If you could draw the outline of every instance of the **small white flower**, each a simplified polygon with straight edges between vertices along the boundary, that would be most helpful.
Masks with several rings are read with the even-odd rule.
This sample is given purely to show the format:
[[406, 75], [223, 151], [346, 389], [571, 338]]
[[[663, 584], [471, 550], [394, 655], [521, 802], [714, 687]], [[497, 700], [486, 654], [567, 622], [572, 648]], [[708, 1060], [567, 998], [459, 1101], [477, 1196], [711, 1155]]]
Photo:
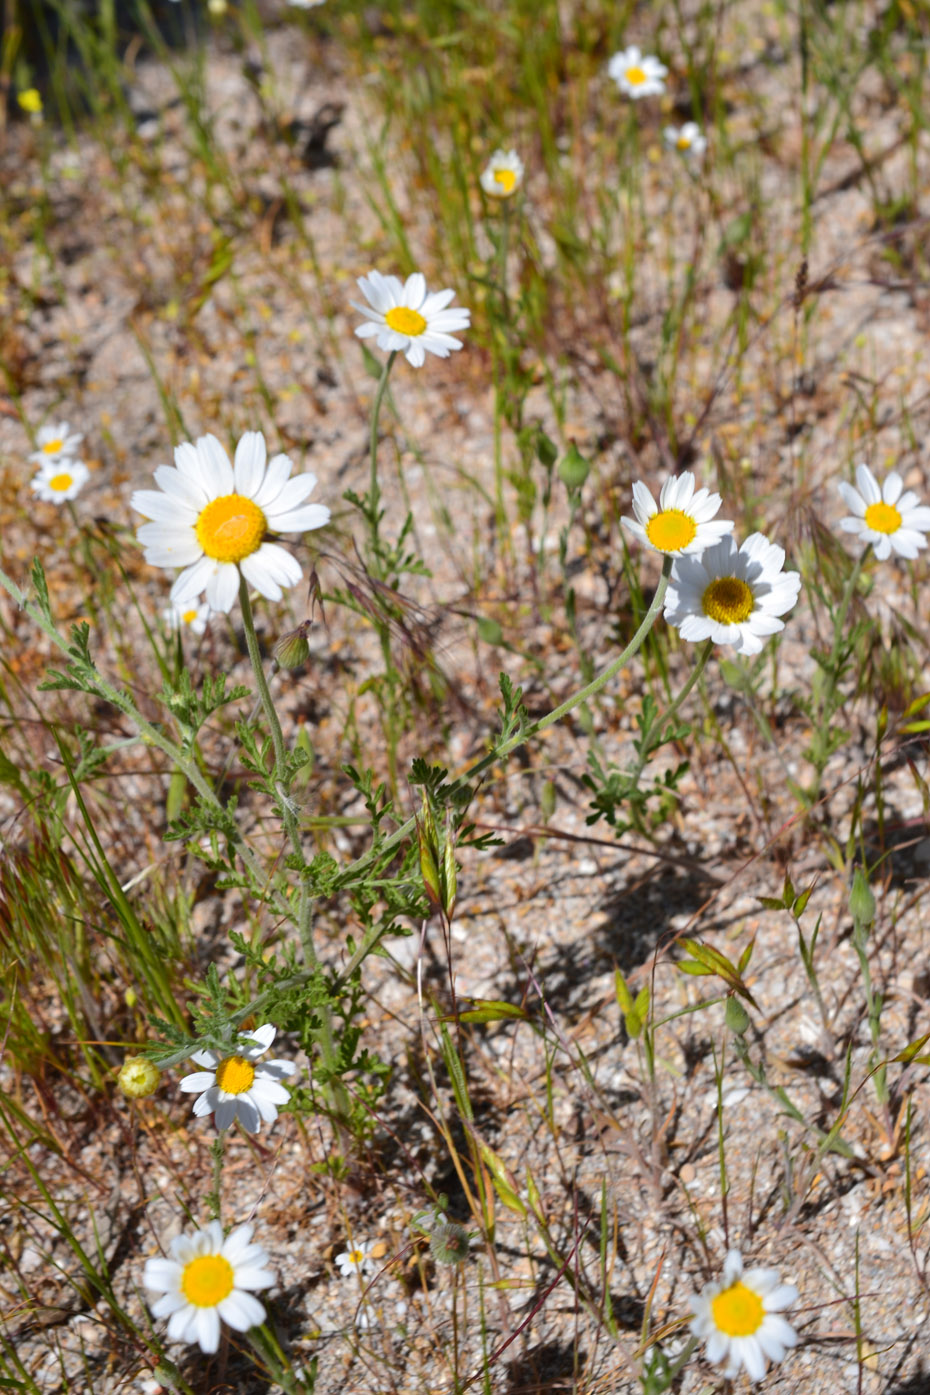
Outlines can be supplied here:
[[272, 1125], [277, 1117], [277, 1106], [287, 1103], [290, 1094], [279, 1081], [297, 1071], [297, 1065], [289, 1060], [273, 1059], [258, 1065], [252, 1063], [272, 1045], [277, 1029], [266, 1023], [253, 1032], [240, 1035], [234, 1051], [227, 1055], [207, 1050], [193, 1053], [192, 1060], [206, 1069], [184, 1077], [179, 1086], [182, 1092], [199, 1094], [193, 1106], [193, 1113], [200, 1118], [214, 1113], [217, 1130], [227, 1130], [238, 1118], [246, 1132], [255, 1133], [260, 1131], [262, 1121]]
[[687, 470], [680, 475], [669, 477], [662, 486], [658, 506], [646, 485], [638, 480], [633, 487], [633, 506], [635, 519], [623, 515], [621, 522], [641, 541], [660, 553], [678, 556], [699, 553], [733, 530], [733, 521], [713, 519], [721, 506], [721, 497], [705, 488], [695, 491], [695, 476]]
[[744, 1272], [740, 1251], [730, 1250], [726, 1257], [722, 1279], [704, 1286], [701, 1295], [691, 1297], [690, 1304], [694, 1317], [690, 1325], [693, 1335], [706, 1342], [706, 1358], [713, 1364], [728, 1362], [722, 1376], [732, 1381], [743, 1368], [753, 1382], [763, 1380], [766, 1369], [766, 1358], [777, 1365], [800, 1338], [781, 1313], [797, 1301], [799, 1294], [795, 1285], [781, 1284], [776, 1270], [757, 1268]]
[[205, 632], [212, 612], [206, 601], [199, 604], [189, 604], [185, 606], [171, 604], [162, 610], [162, 617], [171, 629], [184, 631], [189, 629], [195, 636], [202, 636]]
[[414, 273], [404, 282], [394, 275], [385, 276], [373, 269], [367, 277], [358, 278], [358, 284], [369, 305], [351, 304], [366, 317], [366, 322], [356, 328], [355, 333], [361, 338], [377, 336], [377, 345], [382, 351], [402, 351], [413, 367], [420, 367], [425, 361], [427, 351], [445, 358], [451, 351], [460, 349], [463, 344], [452, 335], [470, 326], [470, 311], [462, 307], [448, 308], [456, 293], [450, 289], [429, 293], [422, 273]]
[[264, 1267], [269, 1257], [261, 1246], [250, 1243], [254, 1227], [250, 1223], [237, 1228], [224, 1238], [220, 1224], [215, 1220], [191, 1235], [181, 1234], [173, 1239], [169, 1248], [170, 1258], [151, 1258], [145, 1263], [143, 1286], [162, 1295], [151, 1304], [155, 1318], [169, 1317], [168, 1339], [198, 1343], [203, 1353], [212, 1354], [218, 1350], [221, 1320], [240, 1333], [266, 1320], [265, 1306], [247, 1290], [269, 1289], [276, 1282], [275, 1274]]
[[69, 424], [65, 422], [41, 427], [37, 434], [37, 450], [30, 454], [29, 460], [42, 465], [60, 458], [73, 455], [83, 438], [83, 433], [69, 434]]
[[237, 445], [233, 466], [219, 441], [212, 434], [178, 446], [174, 453], [176, 467], [158, 466], [154, 477], [161, 490], [142, 490], [132, 493], [131, 506], [150, 520], [137, 530], [149, 565], [184, 568], [172, 586], [171, 601], [184, 608], [205, 592], [210, 609], [229, 613], [238, 596], [240, 573], [247, 583], [269, 600], [281, 600], [282, 588], [296, 585], [303, 575], [299, 564], [284, 548], [265, 540], [269, 532], [305, 532], [326, 525], [331, 514], [327, 506], [305, 503], [317, 480], [309, 471], [290, 478], [292, 463], [288, 455], [278, 454], [266, 463], [266, 447], [262, 432], [246, 432]]
[[854, 514], [840, 520], [840, 528], [859, 537], [863, 542], [871, 544], [879, 560], [887, 560], [892, 551], [907, 559], [915, 559], [919, 550], [926, 546], [926, 535], [930, 528], [930, 508], [920, 505], [917, 495], [912, 491], [904, 492], [903, 478], [895, 471], [889, 472], [881, 486], [866, 464], [859, 464], [856, 469], [857, 489], [845, 482], [839, 483], [838, 488], [845, 502]]
[[342, 1277], [347, 1277], [353, 1274], [362, 1275], [376, 1271], [377, 1266], [376, 1261], [371, 1257], [371, 1252], [374, 1247], [374, 1242], [363, 1242], [335, 1256], [334, 1262], [339, 1270]]
[[514, 149], [507, 151], [499, 149], [491, 157], [480, 178], [481, 187], [491, 198], [506, 199], [513, 195], [522, 185], [524, 174], [524, 164]]
[[668, 73], [668, 68], [653, 56], [643, 55], [637, 46], [631, 46], [612, 56], [608, 64], [608, 74], [616, 83], [621, 92], [634, 99], [663, 94], [665, 88], [665, 79]]
[[729, 535], [698, 556], [680, 557], [674, 561], [663, 611], [668, 624], [679, 629], [682, 638], [692, 643], [710, 639], [716, 644], [732, 644], [738, 653], [752, 655], [760, 652], [766, 639], [785, 627], [780, 617], [796, 604], [801, 584], [799, 572], [784, 572], [785, 551], [757, 532], [745, 540], [740, 549]]
[[694, 160], [699, 160], [705, 152], [707, 147], [707, 140], [696, 122], [686, 122], [679, 128], [670, 126], [665, 128], [663, 132], [663, 138], [666, 144], [683, 155]]
[[43, 501], [58, 504], [74, 499], [80, 492], [89, 478], [90, 473], [84, 461], [67, 456], [58, 456], [52, 458], [38, 470], [30, 483], [30, 488]]
[[325, 3], [325, 0], [287, 0], [287, 3], [294, 8], [306, 9], [313, 8]]

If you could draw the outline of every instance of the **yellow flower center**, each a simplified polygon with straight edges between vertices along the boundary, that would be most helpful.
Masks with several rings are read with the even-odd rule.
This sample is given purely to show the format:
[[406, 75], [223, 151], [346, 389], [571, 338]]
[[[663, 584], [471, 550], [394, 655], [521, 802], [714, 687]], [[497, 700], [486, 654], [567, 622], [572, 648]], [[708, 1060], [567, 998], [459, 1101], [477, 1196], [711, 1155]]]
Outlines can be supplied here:
[[681, 151], [685, 151], [689, 149], [691, 145], [691, 139], [688, 135], [680, 134], [677, 140], [677, 148]]
[[516, 185], [516, 174], [512, 169], [506, 168], [494, 169], [493, 176], [494, 182], [499, 185], [506, 194], [512, 193]]
[[56, 492], [64, 492], [72, 486], [73, 482], [73, 476], [69, 473], [65, 472], [61, 472], [48, 479], [48, 484], [51, 489]]
[[38, 90], [34, 88], [30, 88], [20, 92], [17, 96], [17, 101], [22, 110], [32, 114], [37, 114], [42, 112], [42, 101], [41, 96]]
[[361, 1265], [365, 1259], [365, 1255], [361, 1249], [354, 1249], [348, 1252], [348, 1258], [350, 1263], [354, 1265]]
[[668, 509], [656, 513], [647, 522], [645, 530], [648, 538], [654, 547], [663, 552], [677, 552], [688, 546], [694, 539], [697, 529], [694, 519], [683, 511], [678, 509]]
[[626, 70], [625, 77], [630, 84], [635, 86], [640, 85], [647, 80], [646, 74], [642, 68], [638, 66], [632, 66]]
[[181, 1291], [190, 1304], [203, 1308], [215, 1307], [232, 1292], [234, 1285], [234, 1273], [231, 1265], [223, 1256], [214, 1254], [197, 1257], [185, 1265], [180, 1280]]
[[195, 529], [197, 538], [205, 554], [221, 563], [237, 563], [257, 550], [265, 535], [267, 524], [263, 511], [250, 499], [234, 493], [214, 499], [201, 511]]
[[41, 448], [43, 452], [50, 455], [54, 455], [61, 451], [64, 443], [62, 438], [57, 438], [44, 444]]
[[412, 337], [416, 337], [422, 334], [427, 327], [427, 320], [418, 312], [406, 307], [401, 306], [392, 308], [385, 314], [385, 323], [392, 329], [399, 333]]
[[882, 502], [877, 502], [867, 506], [864, 517], [864, 521], [871, 530], [885, 534], [895, 534], [902, 525], [902, 517], [900, 511], [893, 505]]
[[745, 622], [753, 612], [754, 598], [752, 590], [743, 579], [735, 577], [723, 577], [714, 579], [706, 589], [702, 597], [702, 604], [705, 615], [720, 623], [730, 625]]
[[752, 1335], [761, 1327], [765, 1316], [761, 1297], [738, 1280], [714, 1298], [711, 1304], [714, 1322], [718, 1330], [729, 1337], [743, 1337]]
[[190, 625], [197, 619], [198, 613], [198, 608], [190, 608], [182, 613], [182, 619], [183, 623]]
[[216, 1069], [216, 1085], [229, 1095], [239, 1095], [249, 1090], [254, 1080], [255, 1074], [255, 1069], [251, 1062], [241, 1056], [235, 1055], [222, 1061]]

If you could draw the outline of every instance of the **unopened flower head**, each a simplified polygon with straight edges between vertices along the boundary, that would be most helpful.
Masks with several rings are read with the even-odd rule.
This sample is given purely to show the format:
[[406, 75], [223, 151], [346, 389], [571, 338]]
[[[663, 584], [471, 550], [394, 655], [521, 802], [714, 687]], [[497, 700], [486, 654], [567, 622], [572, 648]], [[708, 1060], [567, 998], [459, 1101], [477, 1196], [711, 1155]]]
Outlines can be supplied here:
[[524, 165], [516, 151], [499, 149], [491, 157], [479, 181], [486, 194], [495, 199], [507, 199], [517, 192], [522, 184], [524, 175]]
[[279, 668], [289, 670], [301, 667], [309, 659], [310, 648], [307, 637], [312, 627], [311, 620], [304, 620], [294, 629], [282, 636], [276, 643], [273, 649], [273, 656]]
[[221, 1322], [242, 1333], [265, 1321], [266, 1309], [251, 1291], [269, 1288], [277, 1281], [274, 1273], [266, 1268], [269, 1256], [261, 1246], [251, 1243], [253, 1225], [241, 1225], [224, 1238], [220, 1223], [215, 1220], [192, 1234], [180, 1234], [170, 1243], [169, 1258], [152, 1258], [146, 1262], [142, 1282], [147, 1289], [163, 1294], [151, 1304], [155, 1318], [169, 1317], [168, 1339], [198, 1343], [203, 1353], [212, 1354], [218, 1350]]
[[633, 487], [633, 506], [635, 518], [623, 516], [621, 521], [636, 538], [660, 553], [676, 556], [700, 553], [733, 530], [733, 521], [714, 519], [721, 505], [721, 496], [704, 488], [695, 490], [695, 476], [687, 470], [681, 475], [669, 477], [661, 488], [658, 505], [645, 484], [638, 480]]
[[28, 456], [30, 461], [43, 466], [51, 462], [74, 455], [83, 438], [83, 433], [70, 433], [68, 421], [55, 424], [49, 424], [39, 429], [36, 437], [37, 449]]
[[198, 603], [193, 602], [183, 606], [171, 603], [162, 610], [162, 618], [170, 628], [176, 631], [189, 631], [196, 636], [201, 636], [205, 633], [212, 612], [207, 602]]
[[374, 1247], [374, 1242], [367, 1241], [352, 1245], [350, 1249], [336, 1255], [334, 1261], [342, 1277], [347, 1277], [354, 1274], [362, 1275], [374, 1272], [377, 1267], [376, 1263], [371, 1253]]
[[142, 1057], [129, 1056], [125, 1059], [118, 1076], [118, 1085], [122, 1093], [129, 1098], [144, 1098], [153, 1094], [159, 1086], [161, 1073], [155, 1063]]
[[927, 542], [926, 534], [930, 531], [930, 508], [920, 505], [918, 497], [913, 491], [904, 491], [903, 478], [895, 471], [889, 472], [881, 486], [867, 465], [859, 464], [856, 471], [857, 489], [845, 482], [839, 483], [838, 488], [852, 515], [840, 519], [840, 528], [859, 537], [864, 543], [871, 544], [878, 560], [887, 560], [892, 552], [906, 559], [914, 559]]
[[631, 46], [613, 55], [608, 64], [608, 74], [616, 83], [621, 92], [635, 100], [648, 96], [661, 95], [664, 91], [668, 68], [653, 56], [643, 55], [637, 46]]
[[449, 308], [456, 292], [450, 289], [429, 293], [422, 273], [414, 273], [403, 283], [398, 277], [373, 270], [368, 276], [359, 278], [358, 283], [368, 305], [351, 302], [366, 318], [366, 322], [356, 328], [355, 333], [362, 338], [376, 336], [377, 345], [382, 351], [403, 352], [413, 367], [421, 367], [428, 352], [443, 358], [462, 347], [461, 341], [452, 336], [470, 326], [470, 311], [462, 307]]
[[435, 1262], [445, 1265], [461, 1264], [468, 1256], [470, 1247], [470, 1233], [460, 1224], [446, 1219], [438, 1223], [430, 1234], [430, 1252]]
[[711, 639], [715, 644], [732, 644], [739, 654], [753, 655], [761, 651], [765, 640], [785, 627], [780, 617], [796, 604], [801, 584], [799, 572], [784, 572], [785, 551], [756, 532], [738, 548], [733, 536], [727, 536], [698, 556], [686, 556], [675, 559], [664, 605], [664, 617], [689, 643]]
[[705, 153], [707, 146], [707, 139], [696, 122], [686, 122], [680, 127], [666, 127], [663, 132], [663, 141], [670, 147], [684, 156], [698, 161]]
[[60, 505], [75, 498], [81, 491], [89, 478], [90, 473], [84, 461], [65, 456], [52, 459], [39, 469], [30, 483], [30, 487], [40, 500]]
[[294, 1074], [298, 1067], [289, 1060], [275, 1059], [256, 1065], [255, 1060], [271, 1047], [277, 1029], [266, 1023], [251, 1033], [242, 1034], [231, 1052], [200, 1051], [193, 1053], [192, 1060], [205, 1069], [182, 1078], [179, 1088], [186, 1093], [195, 1093], [199, 1096], [193, 1106], [193, 1113], [200, 1118], [214, 1113], [218, 1130], [227, 1130], [238, 1118], [246, 1132], [260, 1132], [262, 1121], [272, 1125], [277, 1117], [277, 1107], [288, 1102], [289, 1094], [281, 1082], [282, 1078]]
[[752, 1381], [760, 1381], [765, 1377], [767, 1359], [777, 1364], [799, 1340], [797, 1334], [781, 1313], [797, 1301], [799, 1294], [795, 1285], [781, 1284], [777, 1270], [756, 1268], [744, 1272], [741, 1254], [732, 1249], [726, 1257], [722, 1279], [704, 1286], [701, 1295], [689, 1299], [694, 1316], [690, 1325], [693, 1335], [706, 1342], [706, 1358], [713, 1364], [727, 1363], [722, 1376], [733, 1381], [743, 1368]]
[[266, 462], [266, 447], [262, 432], [247, 432], [239, 441], [232, 466], [220, 442], [211, 434], [175, 449], [175, 468], [159, 465], [154, 474], [161, 491], [143, 489], [132, 494], [132, 506], [149, 520], [137, 530], [148, 563], [159, 567], [184, 567], [171, 588], [171, 602], [185, 608], [205, 592], [210, 609], [229, 613], [238, 595], [240, 577], [267, 599], [281, 600], [282, 588], [296, 585], [303, 575], [299, 563], [282, 547], [266, 540], [270, 532], [305, 532], [326, 525], [331, 514], [327, 506], [305, 503], [317, 481], [309, 471], [291, 478], [292, 461], [282, 453]]

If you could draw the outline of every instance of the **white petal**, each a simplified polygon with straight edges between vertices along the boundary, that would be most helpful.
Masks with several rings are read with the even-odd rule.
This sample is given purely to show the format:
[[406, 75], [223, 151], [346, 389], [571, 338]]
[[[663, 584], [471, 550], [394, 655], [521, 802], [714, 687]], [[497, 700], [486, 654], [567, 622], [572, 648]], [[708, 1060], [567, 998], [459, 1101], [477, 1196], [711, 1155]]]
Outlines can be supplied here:
[[259, 1300], [250, 1294], [235, 1289], [217, 1305], [218, 1315], [234, 1330], [243, 1332], [265, 1321], [266, 1310]]
[[193, 1073], [181, 1079], [178, 1088], [185, 1093], [201, 1093], [215, 1084], [215, 1072], [211, 1070]]
[[269, 461], [263, 482], [253, 500], [266, 514], [272, 508], [291, 474], [292, 462], [286, 454], [278, 453]]
[[[198, 514], [209, 500], [205, 491], [195, 476], [182, 472], [170, 466], [158, 466], [154, 472], [154, 479], [165, 494], [192, 508]], [[187, 447], [191, 450], [196, 464], [196, 452], [193, 447]]]
[[133, 492], [130, 501], [131, 507], [148, 519], [192, 527], [196, 524], [198, 514], [195, 508], [158, 490], [138, 490]]
[[270, 543], [263, 543], [258, 550], [242, 561], [241, 566], [242, 572], [249, 584], [267, 598], [275, 601], [281, 598], [281, 587], [290, 587], [299, 583], [302, 577], [302, 570], [299, 563], [281, 547]]
[[276, 514], [273, 520], [269, 518], [269, 524], [273, 531], [280, 533], [307, 532], [324, 526], [329, 523], [331, 515], [329, 507], [318, 504], [308, 504], [281, 514]]
[[277, 520], [280, 515], [296, 509], [311, 493], [317, 481], [312, 473], [307, 472], [286, 480], [276, 495], [261, 506], [271, 527], [278, 528]]
[[263, 481], [267, 455], [264, 437], [261, 431], [245, 432], [237, 444], [234, 463], [234, 476], [235, 492], [253, 500]]
[[239, 570], [234, 563], [217, 564], [206, 585], [206, 599], [212, 610], [228, 613], [232, 608], [239, 593]]
[[211, 500], [234, 492], [234, 479], [232, 467], [226, 452], [217, 438], [210, 433], [198, 439], [196, 446], [198, 459], [199, 477]]
[[220, 1321], [217, 1309], [203, 1307], [196, 1310], [194, 1326], [201, 1350], [206, 1354], [212, 1354], [216, 1352], [219, 1344], [220, 1326]]
[[[262, 1052], [268, 1049], [274, 1041], [276, 1034], [276, 1029], [273, 1024], [267, 1023], [257, 1028], [253, 1032], [240, 1034], [242, 1040], [253, 1042], [260, 1048]], [[250, 1058], [257, 1054], [252, 1047], [248, 1053]]]

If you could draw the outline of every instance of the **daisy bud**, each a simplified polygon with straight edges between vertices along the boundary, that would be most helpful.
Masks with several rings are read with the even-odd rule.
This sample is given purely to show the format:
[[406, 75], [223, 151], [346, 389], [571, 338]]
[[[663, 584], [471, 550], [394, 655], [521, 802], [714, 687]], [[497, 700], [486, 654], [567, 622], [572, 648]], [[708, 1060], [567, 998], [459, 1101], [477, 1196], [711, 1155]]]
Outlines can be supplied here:
[[730, 1031], [739, 1036], [744, 1035], [750, 1024], [750, 1016], [737, 996], [729, 996], [726, 1003], [725, 1014], [726, 1024]]
[[558, 473], [561, 480], [570, 492], [575, 492], [581, 489], [585, 483], [590, 472], [590, 464], [580, 453], [573, 442], [569, 447], [568, 451], [559, 464]]
[[145, 1058], [131, 1056], [126, 1058], [118, 1076], [118, 1085], [122, 1093], [128, 1098], [144, 1098], [153, 1094], [160, 1085], [161, 1073], [156, 1065]]

